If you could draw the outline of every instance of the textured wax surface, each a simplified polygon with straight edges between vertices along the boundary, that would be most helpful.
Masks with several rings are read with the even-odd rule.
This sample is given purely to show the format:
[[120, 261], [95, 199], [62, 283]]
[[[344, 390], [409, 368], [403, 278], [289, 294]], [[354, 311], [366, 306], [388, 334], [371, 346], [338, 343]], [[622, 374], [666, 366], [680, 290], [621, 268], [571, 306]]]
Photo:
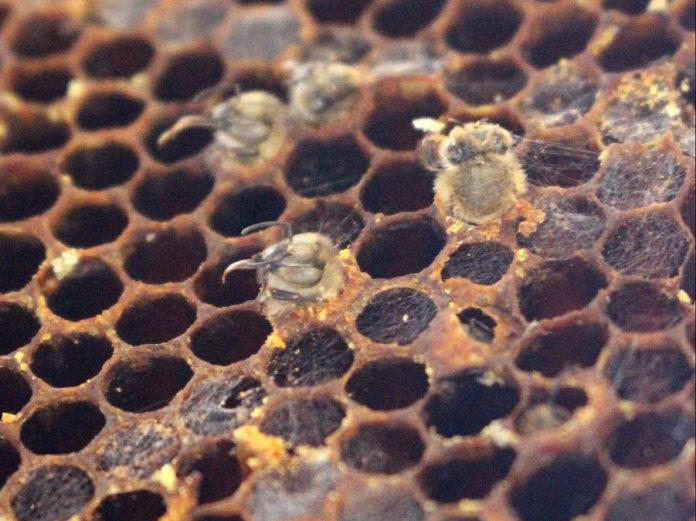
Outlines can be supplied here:
[[[591, 521], [692, 521], [694, 516], [694, 0], [275, 0], [7, 0], [0, 2], [0, 519], [4, 521], [178, 521], [568, 521], [584, 514]], [[254, 167], [234, 163], [206, 129], [189, 129], [159, 147], [157, 140], [181, 115], [200, 112], [221, 92], [263, 89], [286, 101], [291, 61], [339, 60], [359, 67], [362, 81], [355, 105], [345, 118], [317, 128], [292, 124], [280, 153]], [[443, 116], [465, 123], [486, 118], [520, 137], [514, 151], [527, 176], [528, 191], [504, 217], [477, 227], [451, 221], [433, 205], [433, 178], [414, 153], [422, 134], [412, 127], [412, 119]], [[257, 253], [281, 237], [277, 229], [241, 236], [245, 226], [276, 219], [291, 221], [296, 232], [320, 231], [338, 245], [346, 283], [338, 298], [311, 308], [276, 310], [255, 301], [259, 288], [253, 271], [234, 272], [222, 283], [224, 267]]]

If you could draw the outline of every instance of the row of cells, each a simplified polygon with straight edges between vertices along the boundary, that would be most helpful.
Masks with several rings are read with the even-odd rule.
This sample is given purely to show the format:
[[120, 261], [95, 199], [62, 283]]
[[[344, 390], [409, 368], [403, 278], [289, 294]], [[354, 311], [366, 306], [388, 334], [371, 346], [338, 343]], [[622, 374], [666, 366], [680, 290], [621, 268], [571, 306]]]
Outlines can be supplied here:
[[[509, 502], [523, 521], [567, 521], [587, 512], [599, 501], [608, 481], [607, 473], [594, 458], [580, 454], [570, 454], [556, 459], [542, 467], [511, 492]], [[42, 520], [58, 515], [67, 518], [80, 512], [95, 494], [95, 488], [89, 475], [79, 468], [71, 465], [51, 465], [34, 470], [27, 483], [12, 500], [12, 507], [19, 521]], [[337, 471], [324, 463], [301, 467], [302, 476], [309, 482], [298, 484], [296, 472], [268, 472], [257, 483], [249, 502], [255, 521], [280, 521], [285, 509], [296, 507], [301, 512], [309, 508], [298, 499], [302, 494], [314, 510], [320, 508], [326, 496], [338, 483]], [[654, 482], [643, 486], [641, 490], [626, 492], [610, 504], [605, 521], [648, 521], [660, 514], [673, 521], [688, 521], [695, 511], [687, 492], [681, 487], [662, 482]], [[379, 521], [387, 518], [408, 521], [425, 521], [425, 510], [410, 492], [392, 485], [363, 485], [352, 491], [340, 507], [337, 519], [341, 521]], [[136, 489], [109, 495], [103, 499], [90, 518], [99, 521], [157, 521], [168, 510], [161, 495], [146, 489]], [[237, 468], [230, 456], [234, 449], [224, 440], [208, 448], [208, 453], [193, 464], [182, 464], [180, 471], [185, 476], [189, 466], [202, 474], [203, 478], [199, 499], [218, 499], [232, 494], [242, 480], [239, 471], [223, 476], [223, 463], [228, 465], [227, 470]], [[245, 516], [230, 514], [196, 517], [200, 521], [245, 521]], [[441, 521], [479, 521], [475, 516], [438, 517]], [[49, 501], [47, 490], [61, 491], [57, 500], [52, 496]], [[308, 491], [306, 486], [319, 484], [319, 491]], [[489, 474], [496, 471], [477, 468], [471, 470]], [[262, 486], [272, 492], [261, 493]]]
[[[528, 36], [522, 44], [523, 53], [534, 66], [544, 67], [556, 62], [560, 58], [574, 55], [585, 49], [597, 26], [598, 16], [581, 8], [564, 6], [546, 9], [527, 23]], [[512, 3], [506, 0], [495, 2], [461, 3], [444, 33], [445, 42], [450, 48], [463, 53], [485, 53], [506, 45], [515, 37], [523, 23], [523, 13]], [[661, 56], [673, 53], [679, 45], [680, 35], [667, 16], [650, 14], [626, 21], [615, 40], [600, 56], [600, 62], [607, 70], [614, 71], [637, 67]], [[79, 38], [81, 26], [66, 16], [55, 13], [36, 13], [16, 24], [9, 38], [11, 49], [21, 58], [36, 58], [69, 51]], [[393, 38], [413, 37], [419, 31], [432, 23], [441, 12], [446, 2], [439, 0], [424, 3], [416, 0], [397, 0], [384, 5], [373, 15], [373, 26], [382, 35]], [[139, 43], [116, 50], [103, 43], [83, 58], [83, 66], [93, 77], [120, 76], [144, 69], [152, 59], [152, 47]], [[352, 23], [369, 2], [362, 0], [338, 3], [322, 0], [313, 0], [307, 3], [308, 9], [320, 23]], [[694, 30], [693, 0], [684, 0], [674, 9], [678, 23], [686, 30]], [[641, 15], [647, 6], [647, 0], [636, 2], [607, 0], [605, 8], [617, 8], [633, 15]], [[115, 50], [133, 52], [133, 58], [129, 60], [116, 56]], [[224, 7], [216, 17], [218, 23], [225, 15]], [[188, 15], [196, 16], [195, 6]]]
[[[496, 484], [507, 476], [516, 458], [514, 449], [491, 447], [472, 450], [462, 446], [453, 447], [434, 461], [421, 465], [426, 448], [422, 438], [422, 429], [406, 420], [370, 420], [338, 435], [341, 458], [349, 466], [367, 474], [392, 475], [420, 465], [417, 479], [427, 496], [440, 503], [453, 503], [463, 499], [484, 498]], [[430, 398], [424, 408], [425, 420], [443, 436], [476, 435], [492, 420], [510, 413], [516, 406], [519, 392], [512, 384], [499, 382], [491, 387], [484, 369], [468, 369], [438, 382], [439, 391]], [[677, 457], [694, 433], [693, 417], [678, 408], [672, 407], [619, 418], [604, 450], [613, 463], [628, 469], [642, 469], [661, 465]], [[228, 432], [250, 420], [249, 411], [260, 405], [266, 393], [260, 383], [251, 377], [227, 377], [210, 382], [210, 387], [198, 387], [182, 405], [184, 423], [196, 433], [210, 435]], [[37, 454], [61, 454], [82, 450], [100, 433], [105, 424], [104, 416], [91, 402], [75, 401], [47, 407], [32, 414], [22, 426], [20, 437], [26, 447]], [[261, 423], [261, 431], [284, 438], [292, 446], [302, 445], [319, 446], [340, 429], [346, 410], [339, 401], [314, 393], [273, 404]], [[217, 475], [215, 461], [238, 471], [213, 487], [203, 487], [200, 502], [215, 501], [234, 493], [240, 482], [242, 472], [229, 447], [218, 447], [179, 466], [182, 476], [196, 470]], [[98, 468], [106, 471], [125, 464], [124, 455], [144, 431], [124, 446], [120, 430], [107, 440], [98, 455]], [[179, 450], [171, 441], [150, 439], [138, 464], [141, 472], [147, 472], [150, 464], [161, 465], [155, 456], [172, 458]], [[599, 487], [597, 496], [587, 507], [593, 505], [607, 481], [606, 472], [596, 459], [580, 456], [585, 463], [578, 468], [570, 464], [571, 476], [591, 467], [587, 482]], [[581, 407], [586, 399], [581, 389], [563, 388], [551, 402], [560, 409]], [[8, 454], [5, 482], [21, 464], [17, 452], [6, 439], [0, 446]], [[409, 361], [393, 359], [372, 363], [371, 371], [377, 363], [421, 374], [421, 367]], [[522, 515], [532, 502], [513, 500]], [[543, 493], [530, 486], [521, 487], [531, 494]], [[554, 466], [567, 459], [574, 461], [578, 456], [564, 455]], [[158, 436], [168, 436], [165, 429], [159, 429]], [[571, 482], [578, 483], [573, 477], [565, 476]]]

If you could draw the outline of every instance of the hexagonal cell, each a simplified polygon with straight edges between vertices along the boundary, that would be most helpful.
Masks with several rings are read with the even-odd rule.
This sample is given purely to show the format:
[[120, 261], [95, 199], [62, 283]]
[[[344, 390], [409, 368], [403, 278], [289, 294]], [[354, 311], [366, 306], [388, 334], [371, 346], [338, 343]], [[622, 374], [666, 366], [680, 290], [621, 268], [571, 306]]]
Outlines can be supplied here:
[[219, 307], [224, 307], [241, 303], [255, 299], [260, 290], [260, 286], [256, 274], [253, 270], [237, 270], [226, 275], [224, 281], [222, 275], [227, 266], [236, 261], [249, 258], [260, 250], [253, 248], [251, 249], [236, 249], [230, 250], [214, 263], [201, 269], [194, 281], [194, 289], [198, 297], [204, 302]]
[[425, 445], [418, 433], [407, 424], [399, 423], [392, 423], [386, 424], [374, 423], [359, 426], [356, 432], [341, 442], [341, 457], [343, 461], [352, 467], [367, 473], [392, 474], [398, 473], [417, 464], [420, 460], [425, 449]]
[[286, 202], [283, 196], [274, 188], [266, 186], [252, 186], [229, 193], [217, 202], [215, 209], [210, 217], [209, 224], [214, 230], [225, 236], [240, 236], [243, 229], [247, 227], [260, 222], [277, 220], [286, 208]]
[[72, 74], [68, 68], [59, 65], [51, 66], [42, 65], [41, 67], [29, 66], [18, 68], [12, 71], [12, 76], [10, 80], [12, 90], [24, 99], [31, 102], [46, 103], [50, 103], [63, 97], [67, 94], [68, 85], [73, 78]]
[[22, 158], [3, 158], [0, 162], [0, 222], [22, 220], [42, 213], [51, 207], [57, 199], [60, 192], [58, 184], [48, 171]]
[[597, 58], [600, 65], [606, 72], [618, 72], [641, 68], [656, 60], [666, 56], [671, 56], [679, 47], [681, 38], [679, 33], [671, 24], [670, 18], [664, 13], [655, 12], [631, 20], [621, 27], [609, 45], [605, 46]]
[[109, 495], [104, 498], [96, 509], [92, 519], [95, 521], [156, 521], [167, 512], [165, 501], [161, 495], [144, 489], [140, 489], [127, 492], [123, 492]]
[[140, 213], [151, 219], [162, 221], [166, 221], [178, 215], [192, 212], [196, 209], [212, 190], [214, 183], [214, 177], [207, 170], [191, 168], [176, 168], [168, 170], [149, 171], [133, 190], [132, 199], [133, 204]]
[[590, 110], [595, 101], [599, 87], [597, 81], [590, 77], [583, 71], [573, 66], [571, 62], [562, 62], [548, 69], [537, 80], [528, 98], [523, 101], [522, 108], [524, 112], [534, 118], [540, 119], [546, 127], [553, 127], [571, 124]]
[[196, 319], [196, 308], [182, 295], [164, 293], [134, 300], [127, 306], [115, 325], [116, 332], [121, 339], [132, 345], [163, 343], [183, 334]]
[[405, 490], [380, 483], [379, 485], [368, 485], [357, 489], [353, 489], [347, 494], [341, 507], [338, 519], [342, 521], [385, 521], [389, 520], [408, 521], [424, 521], [426, 515], [423, 508], [415, 497]]
[[[215, 27], [223, 22], [230, 7], [229, 3], [224, 0], [208, 0], [203, 2], [199, 1], [176, 4], [157, 15], [155, 34], [160, 43], [165, 43], [172, 47], [180, 46], [187, 43], [194, 43], [203, 35], [211, 34]], [[139, 22], [145, 15], [138, 17]]]
[[531, 36], [522, 46], [523, 52], [531, 63], [538, 68], [543, 68], [554, 64], [561, 59], [571, 57], [583, 51], [591, 37], [597, 23], [597, 16], [583, 9], [564, 6], [562, 9], [545, 11], [543, 16], [536, 18], [531, 24], [529, 29]]
[[330, 23], [333, 24], [352, 24], [357, 20], [365, 9], [373, 0], [308, 0], [307, 8], [317, 21], [324, 24]]
[[576, 517], [586, 513], [597, 503], [607, 483], [607, 473], [595, 459], [589, 456], [568, 454], [557, 458], [539, 469], [522, 483], [513, 489], [510, 498], [513, 507], [522, 521], [570, 521]]
[[13, 152], [29, 154], [37, 154], [62, 147], [71, 137], [70, 126], [62, 119], [56, 118], [55, 114], [39, 109], [32, 109], [25, 106], [21, 112], [5, 115], [5, 121], [6, 129], [0, 141], [0, 151], [8, 154]]
[[409, 406], [424, 396], [429, 387], [428, 376], [424, 365], [405, 358], [394, 357], [375, 360], [364, 365], [352, 374], [345, 387], [346, 392], [351, 399], [374, 410], [392, 410]]
[[534, 202], [535, 207], [544, 212], [545, 218], [543, 222], [537, 225], [535, 231], [526, 236], [518, 231], [517, 240], [520, 246], [527, 247], [534, 253], [543, 257], [560, 259], [572, 257], [579, 250], [590, 249], [603, 233], [606, 222], [606, 217], [600, 206], [590, 199], [579, 196], [560, 196], [556, 195], [543, 197]]
[[88, 130], [95, 130], [107, 128], [127, 126], [137, 119], [143, 110], [145, 105], [142, 100], [120, 92], [103, 92], [90, 95], [81, 103], [77, 116], [77, 121], [81, 128]]
[[378, 88], [375, 98], [375, 106], [368, 118], [363, 129], [364, 133], [373, 143], [381, 148], [400, 151], [413, 150], [422, 137], [422, 133], [414, 128], [412, 122], [415, 118], [426, 117], [438, 118], [446, 109], [445, 101], [425, 83], [389, 81], [385, 80]]
[[662, 149], [647, 149], [643, 146], [635, 144], [609, 146], [606, 159], [604, 159], [596, 190], [597, 196], [601, 202], [622, 210], [627, 210], [671, 200], [677, 195], [686, 175], [685, 169], [671, 151]]
[[[284, 5], [272, 6], [267, 6], [263, 9], [252, 9], [238, 13], [233, 19], [232, 27], [228, 29], [227, 36], [222, 44], [224, 52], [229, 59], [242, 61], [247, 60], [266, 60], [270, 61], [280, 59], [286, 52], [289, 47], [297, 45], [301, 40], [302, 23], [295, 10], [285, 1]], [[342, 4], [348, 6], [365, 0], [351, 0]], [[228, 9], [228, 2], [221, 2], [224, 9]], [[331, 5], [337, 4], [337, 0], [331, 0]], [[328, 0], [317, 0], [322, 3]]]
[[26, 58], [35, 58], [64, 52], [69, 50], [80, 35], [80, 29], [77, 25], [76, 21], [63, 14], [53, 13], [38, 13], [25, 17], [13, 36], [11, 46], [13, 50], [18, 56]]
[[394, 0], [389, 3], [385, 4], [373, 14], [373, 23], [376, 30], [383, 35], [392, 38], [405, 38], [414, 36], [423, 28], [430, 24], [438, 15], [445, 4], [445, 0], [430, 0], [425, 2], [421, 0]]
[[339, 479], [338, 472], [331, 462], [322, 459], [305, 463], [293, 461], [282, 469], [268, 469], [254, 485], [250, 495], [246, 502], [246, 506], [255, 521], [286, 521], [292, 519], [306, 519], [316, 516], [323, 518], [324, 506], [331, 492], [335, 489]]
[[32, 234], [10, 231], [4, 232], [0, 230], [0, 272], [2, 276], [0, 280], [0, 293], [15, 291], [19, 290], [29, 283], [45, 258], [45, 248], [42, 242]]
[[493, 447], [487, 450], [468, 453], [458, 456], [453, 456], [438, 462], [429, 464], [419, 475], [419, 482], [425, 493], [430, 498], [441, 503], [450, 503], [464, 499], [480, 499], [486, 496], [496, 484], [507, 476], [514, 462], [516, 455], [514, 450], [508, 448], [498, 449]]
[[556, 261], [549, 261], [534, 269], [529, 271], [519, 291], [520, 309], [525, 318], [530, 321], [560, 316], [571, 311], [581, 309], [588, 305], [607, 284], [605, 277], [592, 265], [577, 257], [568, 260]]
[[482, 105], [499, 103], [515, 96], [527, 83], [527, 75], [514, 61], [507, 59], [500, 59], [494, 60], [486, 58], [479, 58], [462, 68], [447, 75], [445, 82], [446, 89], [470, 105]]
[[495, 241], [463, 244], [452, 253], [442, 269], [441, 275], [442, 281], [456, 277], [463, 277], [477, 284], [486, 285], [492, 285], [499, 281], [506, 273], [513, 259], [513, 253], [509, 248]]
[[461, 3], [461, 8], [445, 35], [447, 44], [454, 49], [464, 53], [484, 53], [504, 45], [513, 38], [522, 21], [522, 15], [515, 7], [506, 0], [487, 0], [477, 3]]
[[355, 139], [351, 136], [343, 136], [322, 141], [310, 140], [300, 142], [294, 150], [287, 163], [285, 170], [285, 179], [293, 191], [299, 195], [306, 198], [329, 195], [343, 192], [356, 185], [365, 173], [369, 165], [369, 158]]
[[687, 491], [679, 489], [676, 483], [661, 483], [630, 493], [624, 493], [609, 506], [606, 521], [651, 521], [660, 517], [674, 521], [688, 521], [693, 518], [695, 511], [693, 500]]
[[42, 291], [46, 298], [47, 305], [53, 313], [67, 320], [78, 321], [96, 316], [114, 305], [119, 300], [124, 288], [123, 284], [117, 275], [109, 265], [97, 257], [82, 257], [73, 262], [69, 259], [63, 259], [64, 262], [53, 262], [51, 271], [40, 281]]
[[576, 131], [570, 136], [557, 132], [539, 137], [533, 136], [525, 140], [526, 147], [520, 160], [528, 179], [532, 184], [540, 186], [559, 186], [565, 188], [582, 185], [591, 179], [600, 166], [599, 153], [599, 147], [593, 138], [580, 131]]
[[36, 316], [33, 312], [18, 304], [7, 302], [0, 302], [0, 355], [10, 354], [17, 349], [29, 343], [39, 330], [41, 326], [41, 324]]
[[148, 41], [139, 37], [122, 35], [118, 35], [109, 40], [98, 42], [90, 51], [83, 61], [82, 66], [90, 76], [98, 78], [128, 78], [148, 67], [154, 55], [154, 49]]
[[437, 312], [437, 308], [434, 302], [424, 293], [408, 288], [392, 288], [374, 295], [358, 316], [355, 322], [357, 330], [363, 335], [376, 342], [383, 343], [396, 343], [400, 345], [410, 344], [427, 328]]
[[124, 268], [131, 278], [151, 284], [158, 284], [183, 281], [193, 275], [206, 258], [207, 252], [205, 241], [201, 233], [194, 228], [168, 227], [156, 231], [148, 230], [142, 230], [136, 235], [123, 247], [122, 254], [124, 258]]
[[636, 275], [651, 278], [676, 276], [687, 255], [689, 247], [688, 232], [668, 215], [658, 212], [652, 212], [643, 215], [624, 219], [610, 232], [602, 249], [602, 254], [609, 265], [621, 273], [627, 275]]
[[218, 501], [232, 495], [237, 490], [243, 479], [243, 469], [234, 454], [234, 445], [227, 441], [220, 441], [215, 443], [194, 449], [189, 453], [182, 456], [177, 471], [178, 476], [188, 476], [195, 473], [199, 474], [201, 480], [198, 489], [198, 503], [203, 504]]
[[178, 101], [190, 99], [197, 93], [213, 86], [221, 79], [224, 72], [224, 65], [221, 59], [215, 51], [208, 49], [198, 49], [180, 53], [169, 58], [154, 87], [154, 93], [160, 99], [166, 101]]
[[103, 204], [87, 203], [74, 205], [66, 210], [56, 218], [52, 227], [52, 232], [57, 239], [69, 246], [77, 248], [87, 248], [115, 241], [121, 234], [128, 224], [128, 216], [120, 206], [113, 204]]
[[231, 432], [251, 419], [251, 413], [260, 406], [267, 393], [258, 380], [238, 374], [233, 374], [211, 380], [206, 378], [204, 385], [193, 385], [191, 394], [186, 398], [181, 408], [181, 412], [186, 426], [197, 434], [208, 435], [219, 435]]
[[669, 293], [648, 282], [639, 281], [625, 283], [608, 296], [607, 313], [611, 320], [624, 330], [631, 331], [658, 331], [666, 329], [680, 322], [683, 318], [682, 309], [678, 299]]
[[358, 236], [364, 227], [364, 223], [360, 214], [350, 207], [345, 205], [323, 201], [317, 201], [314, 208], [296, 218], [292, 222], [293, 233], [297, 234], [305, 232], [317, 232], [331, 239], [338, 249], [348, 248]]
[[648, 403], [659, 401], [665, 397], [682, 389], [694, 374], [694, 369], [688, 359], [676, 345], [665, 344], [644, 348], [638, 348], [632, 345], [625, 346], [613, 354], [604, 367], [604, 376], [609, 379], [617, 394], [622, 399]]
[[48, 405], [35, 411], [23, 422], [20, 432], [20, 437], [23, 445], [36, 454], [65, 454], [80, 451], [92, 441], [105, 425], [106, 419], [97, 406], [90, 402], [82, 401], [64, 401], [57, 404]]
[[155, 160], [167, 164], [171, 164], [196, 155], [213, 142], [213, 137], [210, 129], [198, 128], [190, 128], [182, 131], [173, 136], [165, 143], [160, 146], [157, 141], [162, 134], [175, 124], [179, 118], [178, 114], [161, 119], [157, 120], [151, 125], [144, 139], [144, 144], [148, 152]]
[[495, 328], [497, 324], [496, 320], [478, 308], [470, 307], [460, 312], [457, 317], [470, 336], [482, 342], [488, 343], [492, 342], [495, 336]]
[[139, 160], [137, 154], [127, 145], [114, 141], [106, 141], [97, 145], [86, 144], [80, 145], [69, 153], [62, 163], [61, 170], [66, 172], [71, 177], [74, 184], [86, 190], [100, 190], [125, 183], [133, 176], [139, 166]]
[[80, 468], [70, 465], [48, 465], [34, 469], [28, 476], [25, 483], [11, 500], [10, 505], [18, 521], [47, 521], [66, 520], [79, 513], [94, 495], [94, 485], [88, 474]]
[[413, 211], [428, 207], [433, 201], [433, 175], [418, 163], [414, 161], [405, 161], [401, 160], [386, 164], [376, 171], [365, 184], [361, 193], [361, 201], [365, 209], [373, 213], [381, 213], [389, 215], [401, 212]]
[[551, 431], [559, 428], [572, 417], [575, 411], [587, 404], [588, 398], [585, 392], [581, 389], [569, 387], [553, 390], [550, 395], [534, 396], [531, 405], [515, 419], [515, 428], [520, 434], [530, 435], [546, 431]]
[[266, 371], [273, 379], [276, 384], [282, 387], [309, 386], [317, 385], [340, 377], [349, 370], [353, 362], [354, 356], [352, 351], [338, 332], [329, 328], [317, 328], [290, 340], [284, 349], [274, 349], [267, 366]]
[[518, 367], [525, 371], [537, 371], [547, 377], [554, 377], [566, 370], [573, 367], [590, 367], [594, 365], [608, 339], [608, 331], [605, 325], [597, 323], [590, 323], [580, 320], [574, 323], [569, 324], [537, 336], [528, 342], [516, 358], [515, 362]]
[[288, 399], [278, 404], [267, 412], [261, 425], [261, 430], [265, 433], [281, 437], [287, 442], [293, 445], [306, 445], [317, 447], [325, 444], [325, 439], [339, 428], [345, 416], [344, 407], [337, 401], [327, 398], [315, 398], [306, 398]]
[[106, 377], [108, 382], [105, 392], [106, 399], [114, 406], [129, 412], [145, 412], [159, 409], [167, 405], [180, 390], [184, 388], [193, 375], [193, 371], [184, 360], [169, 356], [162, 356], [136, 360], [120, 362], [111, 369]]
[[28, 403], [32, 396], [32, 391], [30, 385], [20, 373], [12, 369], [5, 367], [0, 367], [0, 416], [4, 412], [12, 414], [16, 414]]
[[148, 478], [165, 464], [171, 462], [178, 453], [180, 448], [179, 434], [167, 422], [163, 422], [158, 419], [147, 419], [139, 418], [135, 420], [121, 420], [111, 432], [105, 437], [101, 437], [97, 443], [94, 459], [97, 470], [112, 473], [122, 473], [136, 480]]
[[423, 414], [427, 425], [436, 429], [439, 434], [445, 437], [462, 436], [472, 436], [477, 434], [494, 420], [508, 415], [517, 405], [519, 398], [517, 386], [502, 376], [484, 368], [471, 368], [438, 380], [434, 393], [426, 403]]
[[357, 254], [357, 262], [361, 270], [374, 278], [393, 278], [418, 272], [429, 266], [440, 252], [446, 243], [445, 233], [437, 222], [429, 218], [400, 221], [383, 225], [373, 230], [362, 244]]
[[4, 437], [0, 436], [0, 491], [10, 477], [17, 471], [21, 463], [21, 458], [16, 448], [7, 440]]
[[651, 412], [640, 415], [630, 420], [622, 422], [614, 431], [608, 443], [608, 451], [613, 461], [622, 466], [635, 469], [649, 467], [666, 463], [680, 454], [686, 442], [694, 436], [694, 419], [679, 411], [674, 410], [663, 412]]
[[210, 363], [218, 365], [228, 365], [248, 358], [258, 352], [268, 336], [273, 330], [272, 326], [264, 316], [252, 311], [242, 310], [233, 310], [217, 316], [205, 322], [191, 334], [191, 350], [200, 358]]
[[79, 385], [96, 376], [100, 371], [105, 362], [113, 355], [113, 349], [111, 343], [107, 338], [96, 336], [86, 333], [75, 333], [66, 335], [54, 337], [42, 342], [33, 353], [30, 365], [32, 372], [53, 387], [71, 387]]
[[320, 27], [316, 34], [307, 38], [301, 46], [301, 56], [304, 61], [334, 61], [352, 64], [360, 62], [371, 50], [371, 44], [367, 40], [363, 31], [359, 31], [349, 28], [330, 27], [323, 30]]

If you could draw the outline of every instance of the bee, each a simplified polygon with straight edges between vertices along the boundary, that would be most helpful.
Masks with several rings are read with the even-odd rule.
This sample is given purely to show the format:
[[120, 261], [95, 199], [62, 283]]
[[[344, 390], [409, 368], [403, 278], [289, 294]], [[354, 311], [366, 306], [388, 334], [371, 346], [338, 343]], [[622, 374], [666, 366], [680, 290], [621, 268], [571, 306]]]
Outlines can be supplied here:
[[459, 220], [476, 225], [487, 223], [501, 216], [511, 208], [526, 190], [526, 180], [524, 172], [512, 149], [515, 143], [514, 135], [499, 125], [484, 121], [464, 124], [457, 123], [449, 132], [445, 134], [446, 125], [432, 118], [420, 118], [413, 121], [414, 128], [427, 133], [419, 145], [418, 155], [424, 166], [436, 174], [435, 187], [435, 202], [439, 209], [446, 214]]
[[329, 238], [319, 233], [309, 232], [293, 235], [291, 224], [286, 222], [270, 221], [255, 224], [244, 229], [242, 235], [274, 226], [284, 226], [284, 236], [282, 240], [269, 246], [250, 258], [232, 263], [223, 272], [223, 282], [230, 272], [238, 270], [256, 270], [261, 289], [259, 300], [264, 302], [270, 299], [277, 301], [287, 301], [302, 305], [331, 299], [337, 296], [343, 285], [343, 272], [338, 256], [337, 249]]
[[241, 163], [252, 164], [271, 158], [276, 155], [285, 141], [286, 133], [284, 117], [286, 109], [282, 101], [275, 96], [265, 91], [250, 91], [242, 93], [238, 93], [226, 100], [217, 104], [203, 114], [183, 116], [169, 129], [160, 135], [157, 146], [163, 146], [183, 130], [194, 127], [209, 128], [213, 130], [216, 143], [225, 150], [231, 152]]
[[346, 64], [337, 62], [309, 62], [292, 67], [292, 77], [289, 84], [289, 99], [294, 115], [306, 124], [313, 125], [329, 122], [334, 122], [346, 116], [354, 106], [358, 96], [359, 78], [357, 68]]

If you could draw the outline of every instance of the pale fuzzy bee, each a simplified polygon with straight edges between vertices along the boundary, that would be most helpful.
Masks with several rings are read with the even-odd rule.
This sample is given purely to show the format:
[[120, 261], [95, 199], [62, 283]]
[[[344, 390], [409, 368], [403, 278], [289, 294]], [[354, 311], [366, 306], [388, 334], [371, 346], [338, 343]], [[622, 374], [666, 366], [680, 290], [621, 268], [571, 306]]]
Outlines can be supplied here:
[[491, 221], [501, 216], [516, 204], [519, 196], [526, 192], [526, 181], [524, 172], [512, 149], [515, 142], [513, 135], [499, 125], [483, 121], [455, 125], [447, 134], [445, 124], [430, 118], [421, 118], [413, 121], [414, 128], [427, 132], [419, 147], [418, 155], [425, 167], [436, 173], [435, 188], [435, 202], [439, 209], [446, 214], [459, 220], [478, 225]]
[[292, 75], [289, 86], [289, 98], [293, 115], [305, 123], [311, 125], [334, 122], [346, 116], [352, 109], [358, 99], [359, 76], [358, 69], [353, 66], [337, 62], [310, 62], [296, 65], [288, 64], [288, 68], [292, 70]]
[[242, 231], [242, 235], [276, 225], [285, 227], [285, 238], [269, 246], [251, 258], [235, 262], [228, 266], [223, 273], [223, 281], [230, 272], [237, 270], [256, 270], [261, 289], [259, 300], [263, 302], [270, 300], [294, 302], [301, 305], [330, 300], [336, 297], [343, 286], [343, 272], [336, 247], [329, 238], [319, 233], [309, 232], [293, 235], [291, 225], [285, 222], [272, 221], [255, 224]]
[[216, 143], [224, 150], [231, 152], [241, 163], [252, 164], [269, 159], [276, 155], [284, 144], [286, 136], [285, 121], [286, 109], [281, 100], [266, 91], [249, 91], [242, 93], [238, 93], [226, 100], [217, 104], [203, 114], [183, 116], [169, 129], [158, 137], [158, 145], [162, 146], [183, 130], [194, 127], [213, 128]]

